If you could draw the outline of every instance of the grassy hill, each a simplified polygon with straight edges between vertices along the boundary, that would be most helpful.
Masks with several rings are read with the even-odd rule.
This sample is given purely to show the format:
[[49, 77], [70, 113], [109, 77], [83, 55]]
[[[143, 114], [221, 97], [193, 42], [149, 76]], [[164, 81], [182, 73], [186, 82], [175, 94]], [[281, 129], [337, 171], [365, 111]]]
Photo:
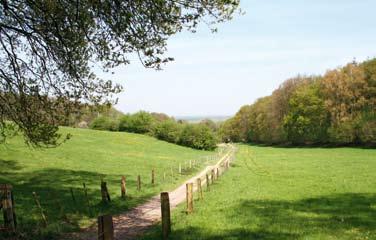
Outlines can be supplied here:
[[[186, 206], [181, 205], [178, 210], [173, 212], [172, 239], [274, 239], [278, 240], [303, 239], [315, 240], [324, 239], [340, 240], [367, 239], [376, 239], [376, 149], [342, 148], [278, 148], [241, 145], [234, 166], [212, 187], [210, 192], [205, 192], [203, 201], [195, 203], [194, 214], [187, 216], [184, 212]], [[143, 239], [156, 239], [160, 236], [159, 225]]]
[[[32, 192], [36, 192], [47, 216], [48, 228], [40, 228], [43, 236], [52, 238], [56, 232], [75, 230], [79, 227], [88, 226], [93, 219], [99, 214], [106, 213], [117, 213], [122, 212], [140, 203], [164, 190], [171, 189], [196, 172], [205, 162], [207, 156], [214, 156], [214, 152], [199, 151], [156, 140], [151, 137], [135, 134], [110, 132], [68, 128], [62, 128], [60, 132], [73, 134], [72, 138], [60, 147], [49, 149], [32, 149], [24, 145], [21, 137], [12, 138], [6, 145], [0, 145], [0, 183], [11, 183], [14, 187], [14, 193], [19, 227], [27, 232], [33, 229], [35, 235], [39, 235], [37, 225], [41, 223], [41, 215], [34, 202]], [[100, 185], [101, 177], [107, 182], [112, 202], [108, 204], [101, 204]], [[125, 200], [120, 199], [120, 180], [122, 175], [126, 176], [129, 197]], [[179, 163], [184, 168], [190, 160], [196, 160], [199, 164], [194, 169], [184, 171], [182, 175], [178, 174]], [[142, 183], [142, 190], [137, 192], [136, 185], [137, 175], [141, 175]], [[87, 185], [89, 198], [89, 207], [84, 196], [83, 183]], [[151, 170], [155, 168], [156, 180], [155, 186], [151, 184]], [[71, 196], [70, 188], [72, 188], [75, 200]], [[34, 234], [28, 234], [26, 238]]]

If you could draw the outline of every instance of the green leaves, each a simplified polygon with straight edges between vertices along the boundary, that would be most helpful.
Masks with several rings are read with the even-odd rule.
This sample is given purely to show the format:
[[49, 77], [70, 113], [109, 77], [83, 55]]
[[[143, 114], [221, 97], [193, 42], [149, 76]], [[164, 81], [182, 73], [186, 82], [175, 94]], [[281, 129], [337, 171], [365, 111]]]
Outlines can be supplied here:
[[[229, 20], [239, 4], [239, 0], [183, 0], [179, 1], [167, 0], [98, 1], [94, 0], [70, 1], [56, 1], [44, 0], [38, 1], [8, 0], [0, 2], [0, 123], [9, 120], [18, 125], [27, 142], [37, 146], [55, 145], [58, 139], [57, 126], [63, 116], [68, 116], [74, 109], [72, 103], [80, 102], [98, 104], [113, 103], [113, 96], [122, 90], [121, 86], [99, 78], [93, 73], [93, 64], [101, 67], [103, 71], [108, 71], [116, 66], [129, 64], [128, 55], [136, 54], [145, 67], [159, 69], [174, 58], [166, 56], [168, 37], [185, 29], [193, 31], [204, 18], [214, 28], [217, 23]], [[59, 104], [55, 104], [55, 99], [64, 99]], [[33, 101], [24, 101], [31, 96], [34, 96]], [[60, 110], [65, 109], [62, 115]]]
[[326, 109], [324, 104], [324, 100], [319, 97], [319, 89], [317, 84], [311, 84], [311, 85], [302, 87], [296, 91], [289, 101], [289, 113], [284, 117], [283, 127], [287, 135], [287, 139], [295, 144], [314, 143], [324, 143], [328, 141], [327, 136], [327, 131], [329, 124], [329, 114]]
[[270, 96], [258, 99], [254, 104], [243, 106], [234, 117], [225, 122], [222, 126], [221, 130], [224, 140], [264, 143], [271, 144], [281, 143], [306, 144], [349, 144], [376, 145], [376, 58], [359, 64], [354, 62], [343, 67], [329, 71], [323, 76], [298, 76], [286, 81]]

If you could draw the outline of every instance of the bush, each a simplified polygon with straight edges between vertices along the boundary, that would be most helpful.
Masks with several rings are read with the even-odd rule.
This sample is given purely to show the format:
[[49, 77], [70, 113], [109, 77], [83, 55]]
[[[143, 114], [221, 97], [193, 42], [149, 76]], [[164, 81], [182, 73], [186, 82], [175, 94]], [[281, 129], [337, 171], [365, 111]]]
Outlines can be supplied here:
[[145, 134], [146, 133], [151, 133], [152, 131], [155, 120], [151, 114], [143, 111], [138, 112], [132, 115], [126, 115], [124, 116], [120, 119], [119, 130], [122, 131], [137, 133]]
[[91, 130], [92, 129], [99, 130], [118, 131], [119, 129], [119, 122], [116, 120], [111, 119], [103, 116], [95, 118], [90, 125]]
[[120, 118], [119, 123], [119, 131], [123, 131], [128, 132], [132, 127], [131, 119], [131, 115], [127, 114]]
[[330, 127], [328, 130], [329, 135], [331, 143], [338, 144], [348, 144], [352, 143], [355, 139], [354, 129], [353, 126], [354, 125], [349, 119], [348, 121], [344, 121], [339, 124]]
[[208, 127], [204, 125], [198, 124], [187, 124], [183, 129], [180, 135], [179, 140], [179, 144], [185, 146], [203, 150], [212, 150], [216, 148], [216, 145], [217, 141], [215, 135], [212, 130]]
[[173, 118], [165, 119], [156, 119], [152, 114], [142, 111], [134, 114], [128, 114], [123, 116], [117, 121], [104, 116], [98, 117], [90, 124], [90, 128], [98, 130], [121, 131], [152, 135], [157, 139], [201, 150], [212, 150], [216, 148], [217, 138], [213, 130], [206, 124], [192, 124], [176, 122]]
[[376, 144], [376, 120], [372, 120], [374, 121], [368, 121], [362, 126], [360, 138], [363, 143], [373, 145], [375, 146]]
[[180, 125], [173, 120], [166, 120], [156, 124], [153, 130], [153, 134], [157, 139], [166, 141], [172, 143], [176, 143], [178, 142], [181, 129]]

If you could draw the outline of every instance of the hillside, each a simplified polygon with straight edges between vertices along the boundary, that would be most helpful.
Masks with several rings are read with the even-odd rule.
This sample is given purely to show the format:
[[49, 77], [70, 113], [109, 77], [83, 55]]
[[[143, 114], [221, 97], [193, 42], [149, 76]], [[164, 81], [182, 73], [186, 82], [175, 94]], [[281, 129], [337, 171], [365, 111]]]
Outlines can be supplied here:
[[[21, 137], [10, 139], [6, 145], [0, 145], [0, 183], [11, 183], [14, 187], [16, 210], [20, 228], [29, 232], [28, 227], [36, 230], [35, 226], [41, 224], [41, 214], [34, 202], [32, 192], [36, 191], [43, 209], [47, 215], [48, 227], [42, 231], [43, 236], [50, 234], [52, 236], [61, 231], [76, 230], [80, 227], [88, 226], [97, 215], [103, 213], [117, 213], [122, 212], [140, 203], [164, 190], [171, 189], [196, 172], [204, 165], [208, 155], [212, 156], [216, 152], [201, 151], [183, 147], [157, 140], [151, 137], [137, 134], [111, 132], [69, 128], [61, 128], [62, 133], [72, 133], [72, 138], [61, 146], [49, 149], [32, 149], [25, 146]], [[107, 183], [112, 202], [106, 205], [101, 203], [100, 182], [102, 177]], [[120, 181], [122, 175], [126, 176], [128, 197], [124, 200], [120, 198]], [[140, 192], [136, 190], [137, 175], [141, 175], [142, 187]], [[194, 168], [187, 171], [189, 160], [195, 160], [199, 164]], [[88, 189], [89, 208], [84, 196], [83, 182]], [[156, 180], [155, 185], [151, 184], [151, 169], [155, 169]], [[179, 163], [183, 168], [183, 175], [178, 174]], [[71, 196], [70, 188], [72, 188], [75, 200]], [[171, 167], [173, 172], [171, 176]]]

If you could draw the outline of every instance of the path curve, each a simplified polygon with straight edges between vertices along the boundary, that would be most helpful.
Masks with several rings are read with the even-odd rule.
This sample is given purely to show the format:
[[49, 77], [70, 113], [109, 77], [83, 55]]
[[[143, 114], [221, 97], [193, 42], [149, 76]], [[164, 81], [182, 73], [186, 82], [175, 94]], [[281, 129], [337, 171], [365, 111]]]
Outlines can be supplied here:
[[[160, 197], [159, 195], [153, 197], [146, 202], [122, 214], [113, 216], [115, 239], [124, 240], [134, 239], [138, 236], [142, 235], [149, 228], [157, 223], [161, 220]], [[195, 176], [186, 181], [173, 191], [169, 192], [170, 204], [171, 210], [177, 207], [177, 205], [185, 201], [186, 195], [186, 183], [194, 183], [194, 191], [197, 190], [196, 180], [201, 177], [202, 181], [202, 185], [206, 184], [206, 174], [210, 172], [213, 169], [219, 169], [219, 176], [225, 171], [225, 162], [229, 162], [232, 160], [235, 149], [234, 145], [230, 145], [228, 152], [214, 165], [208, 166], [205, 169]], [[97, 240], [97, 230], [92, 227], [81, 233], [75, 234], [74, 239], [85, 240]]]

